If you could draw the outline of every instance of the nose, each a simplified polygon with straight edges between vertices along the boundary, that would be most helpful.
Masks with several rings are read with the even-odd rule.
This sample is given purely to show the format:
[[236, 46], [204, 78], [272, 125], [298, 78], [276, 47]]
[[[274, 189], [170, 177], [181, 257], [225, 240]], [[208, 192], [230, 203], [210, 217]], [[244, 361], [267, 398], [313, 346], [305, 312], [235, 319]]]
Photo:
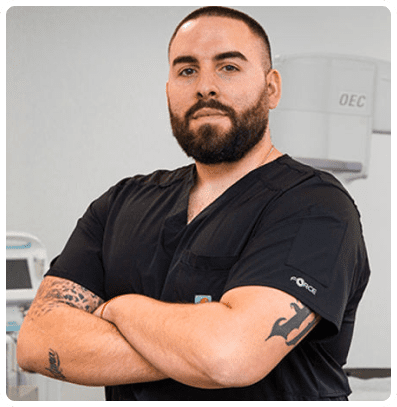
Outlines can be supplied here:
[[210, 73], [201, 73], [199, 80], [197, 84], [196, 95], [198, 99], [203, 99], [205, 100], [211, 98], [215, 98], [218, 96], [219, 92], [218, 85], [217, 87], [215, 76]]

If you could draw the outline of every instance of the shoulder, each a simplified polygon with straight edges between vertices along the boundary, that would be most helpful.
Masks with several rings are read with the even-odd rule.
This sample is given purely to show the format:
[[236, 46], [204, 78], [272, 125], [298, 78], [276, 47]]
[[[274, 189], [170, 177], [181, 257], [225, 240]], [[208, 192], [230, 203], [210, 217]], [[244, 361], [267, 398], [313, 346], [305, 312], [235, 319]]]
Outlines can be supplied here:
[[315, 211], [330, 213], [339, 218], [344, 219], [359, 218], [360, 216], [358, 209], [352, 197], [343, 185], [331, 174], [301, 163], [287, 156], [284, 156], [279, 160], [277, 168], [272, 178], [264, 180], [265, 183], [278, 191], [269, 208], [275, 211], [282, 211], [284, 218], [289, 212], [291, 215], [304, 212], [309, 213]]
[[173, 170], [160, 169], [148, 174], [139, 174], [132, 177], [126, 177], [111, 187], [98, 198], [91, 203], [89, 209], [93, 210], [96, 212], [107, 212], [117, 200], [122, 201], [126, 199], [133, 194], [143, 190], [143, 189], [164, 188], [179, 184], [185, 181], [189, 181], [193, 176], [193, 165], [190, 165]]
[[173, 170], [158, 170], [146, 175], [137, 175], [122, 179], [93, 201], [92, 201], [81, 219], [83, 222], [93, 220], [104, 228], [108, 215], [113, 208], [118, 208], [124, 204], [127, 200], [143, 191], [155, 189], [161, 189], [174, 186], [180, 184], [185, 181], [189, 181], [193, 176], [193, 165], [184, 167]]
[[193, 165], [187, 166], [172, 170], [160, 169], [148, 174], [139, 174], [132, 177], [125, 178], [109, 189], [107, 193], [113, 197], [125, 191], [130, 191], [138, 188], [147, 187], [164, 188], [191, 179], [193, 175]]
[[158, 187], [167, 187], [176, 183], [186, 180], [188, 180], [192, 177], [194, 165], [190, 165], [172, 170], [161, 169], [145, 175], [137, 175], [129, 179], [129, 183], [136, 185], [148, 185]]

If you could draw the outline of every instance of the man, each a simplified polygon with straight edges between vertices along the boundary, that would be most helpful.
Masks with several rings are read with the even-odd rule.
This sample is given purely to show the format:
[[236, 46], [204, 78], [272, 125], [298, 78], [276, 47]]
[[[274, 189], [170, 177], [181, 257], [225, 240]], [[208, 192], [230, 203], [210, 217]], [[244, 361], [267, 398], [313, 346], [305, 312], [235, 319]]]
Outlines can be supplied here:
[[268, 125], [268, 110], [276, 107], [281, 95], [281, 80], [278, 72], [272, 69], [270, 47], [266, 34], [256, 22], [240, 12], [220, 7], [208, 7], [197, 10], [183, 20], [172, 37], [169, 49], [170, 74], [166, 88], [173, 134], [194, 164], [174, 171], [157, 171], [153, 174], [124, 179], [91, 204], [74, 231], [61, 254], [52, 263], [21, 329], [18, 344], [18, 361], [22, 368], [74, 383], [105, 387], [107, 400], [347, 400], [350, 389], [343, 370], [351, 340], [356, 310], [369, 278], [369, 268], [357, 209], [345, 189], [330, 175], [299, 163], [272, 147]]

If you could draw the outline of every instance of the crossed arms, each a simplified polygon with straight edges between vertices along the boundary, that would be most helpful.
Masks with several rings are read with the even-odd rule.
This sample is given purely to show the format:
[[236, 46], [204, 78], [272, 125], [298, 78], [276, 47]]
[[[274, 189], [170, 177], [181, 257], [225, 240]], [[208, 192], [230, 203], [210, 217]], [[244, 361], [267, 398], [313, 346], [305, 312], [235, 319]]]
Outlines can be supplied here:
[[107, 303], [105, 308], [102, 299], [83, 287], [71, 281], [55, 277], [45, 277], [21, 328], [18, 340], [17, 357], [19, 365], [27, 371], [34, 371], [50, 377], [88, 386], [105, 386], [154, 381], [170, 378], [191, 386], [203, 388], [220, 388], [247, 386], [262, 380], [314, 327], [321, 319], [293, 297], [281, 291], [267, 287], [251, 286], [235, 288], [225, 293], [219, 302], [199, 304], [176, 304], [166, 303], [136, 294], [120, 296]]

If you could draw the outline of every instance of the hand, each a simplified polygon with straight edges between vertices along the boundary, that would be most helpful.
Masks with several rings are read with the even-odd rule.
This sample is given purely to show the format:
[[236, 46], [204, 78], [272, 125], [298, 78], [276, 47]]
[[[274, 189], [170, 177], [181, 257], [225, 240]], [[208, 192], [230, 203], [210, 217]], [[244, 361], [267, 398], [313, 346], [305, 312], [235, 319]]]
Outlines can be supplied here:
[[[120, 297], [119, 295], [118, 297], [114, 297], [108, 301], [104, 303], [100, 306], [94, 311], [93, 315], [108, 321], [111, 322], [112, 322], [110, 317], [111, 315], [110, 311], [109, 313], [109, 309], [108, 305], [111, 304], [109, 303]], [[106, 307], [106, 311], [105, 309]]]
[[[104, 313], [103, 310], [107, 304], [109, 302], [105, 302], [96, 309], [93, 313], [93, 315], [103, 319], [107, 319], [105, 317], [105, 311]], [[103, 315], [101, 315], [102, 313], [103, 312]]]

